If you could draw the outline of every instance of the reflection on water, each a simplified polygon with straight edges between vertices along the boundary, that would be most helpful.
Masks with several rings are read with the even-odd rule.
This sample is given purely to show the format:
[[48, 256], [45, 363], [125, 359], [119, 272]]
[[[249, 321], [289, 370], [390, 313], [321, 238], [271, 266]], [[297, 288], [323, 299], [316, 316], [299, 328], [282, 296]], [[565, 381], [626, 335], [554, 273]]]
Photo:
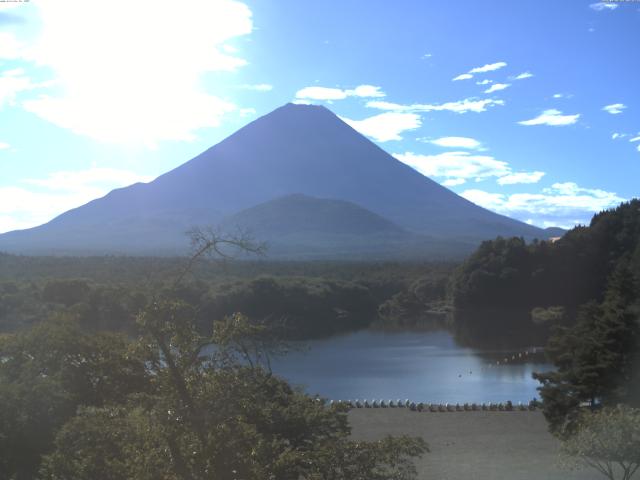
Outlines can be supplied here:
[[532, 372], [550, 370], [550, 366], [543, 363], [514, 363], [495, 367], [495, 359], [506, 356], [505, 352], [485, 352], [458, 346], [449, 333], [443, 331], [388, 333], [362, 331], [354, 333], [306, 343], [307, 348], [273, 360], [273, 371], [294, 384], [303, 386], [307, 393], [333, 399], [406, 399], [433, 403], [496, 402], [527, 402], [537, 396], [536, 388], [539, 384], [531, 378]]

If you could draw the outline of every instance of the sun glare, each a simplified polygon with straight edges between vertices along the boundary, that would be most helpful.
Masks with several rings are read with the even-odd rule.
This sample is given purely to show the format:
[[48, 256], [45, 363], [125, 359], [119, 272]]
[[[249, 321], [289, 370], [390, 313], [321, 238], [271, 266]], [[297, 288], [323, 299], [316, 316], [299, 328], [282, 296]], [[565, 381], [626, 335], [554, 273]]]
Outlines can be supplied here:
[[123, 4], [118, 9], [110, 2], [87, 2], [76, 0], [38, 3], [42, 26], [41, 34], [25, 53], [26, 59], [50, 68], [54, 76], [56, 93], [47, 93], [24, 103], [28, 110], [62, 127], [104, 142], [154, 144], [162, 140], [191, 140], [197, 128], [218, 126], [222, 115], [236, 108], [232, 103], [206, 91], [201, 76], [207, 72], [232, 71], [245, 64], [245, 60], [230, 53], [233, 49], [223, 48], [227, 40], [250, 33], [252, 29], [251, 11], [244, 5], [230, 0], [175, 2], [140, 1]]

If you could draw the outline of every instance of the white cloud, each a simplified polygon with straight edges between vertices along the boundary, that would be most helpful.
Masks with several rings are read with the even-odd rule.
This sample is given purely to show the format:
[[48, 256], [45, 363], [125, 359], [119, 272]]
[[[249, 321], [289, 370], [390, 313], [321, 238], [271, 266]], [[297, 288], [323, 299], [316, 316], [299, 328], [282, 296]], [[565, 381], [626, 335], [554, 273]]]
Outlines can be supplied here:
[[498, 105], [504, 105], [504, 101], [500, 100], [486, 99], [481, 100], [465, 99], [461, 101], [448, 102], [438, 105], [433, 105], [430, 110], [439, 111], [449, 111], [457, 113], [462, 113], [473, 112], [478, 113], [486, 111], [487, 107], [490, 107]]
[[419, 110], [418, 108], [412, 108], [420, 105], [403, 105], [391, 102], [385, 101], [370, 101], [366, 103], [366, 107], [375, 108], [381, 110], [393, 111], [400, 112], [405, 112]]
[[570, 125], [576, 123], [580, 116], [580, 114], [568, 115], [563, 115], [561, 111], [554, 109], [550, 109], [542, 112], [539, 116], [532, 119], [518, 122], [519, 124], [528, 126], [537, 125], [561, 126]]
[[47, 85], [34, 83], [30, 78], [24, 75], [24, 71], [21, 69], [14, 69], [0, 73], [0, 109], [2, 109], [4, 105], [15, 105], [17, 101], [18, 95], [22, 92], [30, 91]]
[[384, 110], [399, 112], [419, 112], [442, 111], [449, 111], [457, 113], [462, 113], [473, 112], [478, 113], [486, 111], [487, 107], [499, 105], [504, 105], [504, 101], [500, 100], [486, 99], [479, 100], [475, 99], [465, 99], [460, 101], [448, 102], [441, 104], [418, 104], [404, 105], [383, 101], [370, 101], [365, 105], [368, 107]]
[[359, 132], [380, 142], [384, 142], [392, 140], [402, 140], [401, 134], [405, 131], [417, 129], [421, 126], [421, 120], [419, 115], [414, 113], [387, 112], [360, 120], [354, 120], [342, 117], [342, 120]]
[[162, 140], [193, 140], [197, 129], [219, 126], [222, 115], [237, 108], [233, 104], [207, 92], [202, 82], [203, 75], [209, 72], [233, 71], [247, 63], [223, 47], [226, 41], [252, 32], [251, 10], [242, 3], [230, 0], [190, 0], [177, 9], [174, 3], [140, 0], [120, 6], [98, 1], [62, 0], [34, 4], [38, 9], [42, 26], [37, 40], [26, 48], [23, 58], [51, 69], [62, 93], [51, 93], [24, 102], [24, 108], [59, 126], [104, 142], [153, 145]]
[[540, 181], [545, 174], [545, 172], [539, 171], [532, 172], [524, 172], [512, 173], [508, 175], [500, 177], [496, 182], [501, 185], [522, 184], [527, 184], [536, 183]]
[[241, 108], [239, 111], [240, 116], [244, 118], [244, 117], [251, 116], [256, 114], [256, 110], [253, 108], [250, 107], [246, 108]]
[[490, 177], [497, 177], [508, 174], [510, 169], [507, 163], [486, 155], [472, 155], [464, 151], [455, 151], [431, 155], [425, 155], [409, 152], [393, 155], [399, 160], [426, 176], [444, 178], [448, 180], [453, 179], [458, 185], [469, 179], [481, 180]]
[[502, 185], [524, 183], [536, 183], [544, 176], [545, 172], [514, 172], [507, 162], [498, 160], [491, 156], [474, 154], [466, 151], [452, 151], [433, 155], [416, 154], [412, 152], [406, 152], [402, 154], [394, 154], [395, 158], [410, 166], [425, 176], [443, 179], [442, 184], [446, 186], [456, 186], [472, 180], [478, 182], [491, 178], [496, 178], [498, 183]]
[[460, 185], [466, 183], [466, 180], [461, 178], [451, 178], [453, 179], [448, 179], [440, 183], [444, 186], [455, 186]]
[[487, 64], [481, 67], [477, 67], [470, 70], [469, 72], [461, 74], [457, 76], [452, 79], [454, 81], [465, 80], [473, 78], [473, 74], [478, 73], [485, 73], [491, 71], [495, 71], [508, 65], [504, 62], [497, 62], [492, 64]]
[[507, 215], [524, 220], [533, 218], [535, 223], [539, 225], [574, 225], [579, 222], [584, 223], [595, 213], [605, 209], [613, 207], [626, 200], [614, 193], [598, 189], [592, 189], [582, 188], [572, 182], [552, 184], [552, 187], [543, 189], [540, 193], [522, 193], [510, 194], [492, 193], [476, 189], [465, 190], [461, 195], [474, 203], [499, 213]]
[[371, 98], [377, 98], [384, 97], [385, 93], [380, 90], [380, 87], [371, 85], [359, 85], [355, 89], [348, 91], [350, 95], [351, 94], [358, 97]]
[[528, 72], [524, 72], [513, 78], [516, 80], [520, 80], [530, 78], [534, 76], [532, 73]]
[[623, 110], [627, 108], [624, 104], [620, 103], [616, 103], [616, 104], [607, 105], [602, 108], [602, 110], [614, 115], [619, 114], [623, 112]]
[[72, 171], [60, 171], [51, 173], [48, 177], [37, 179], [29, 179], [25, 180], [26, 183], [46, 188], [53, 191], [77, 192], [86, 191], [100, 191], [106, 193], [114, 188], [129, 185], [138, 182], [147, 182], [152, 180], [152, 177], [139, 175], [127, 170], [108, 168], [99, 168], [95, 167], [86, 170]]
[[488, 79], [484, 79], [484, 80], [476, 82], [477, 85], [485, 85], [489, 84], [493, 82], [493, 80]]
[[477, 67], [470, 70], [469, 73], [473, 74], [474, 73], [483, 73], [491, 71], [494, 71], [507, 66], [507, 62], [498, 62], [491, 64], [487, 64], [481, 67]]
[[19, 40], [12, 32], [0, 32], [0, 59], [9, 60], [14, 60], [22, 58], [25, 52], [25, 46], [23, 42]]
[[461, 196], [474, 203], [490, 210], [497, 211], [504, 205], [506, 195], [499, 193], [492, 193], [477, 189], [469, 189], [461, 193]]
[[327, 87], [312, 86], [303, 88], [296, 93], [296, 98], [299, 99], [321, 100], [323, 101], [342, 100], [348, 97], [377, 98], [384, 97], [385, 93], [381, 91], [380, 87], [371, 85], [361, 85], [351, 89], [346, 89]]
[[19, 7], [21, 2], [3, 2], [1, 3], [0, 4], [0, 13], [4, 10], [10, 10]]
[[77, 171], [64, 171], [54, 172], [45, 178], [24, 180], [24, 186], [0, 187], [0, 233], [17, 229], [29, 228], [47, 222], [59, 214], [103, 196], [111, 190], [138, 182], [149, 182], [152, 177], [139, 175], [131, 171], [106, 168], [92, 168], [87, 170]]
[[[110, 103], [105, 99], [94, 98], [91, 104], [76, 98], [57, 98], [45, 95], [33, 100], [28, 100], [23, 103], [25, 109], [61, 127], [102, 142], [128, 144], [141, 144], [153, 149], [158, 142], [164, 140], [190, 141], [196, 138], [194, 131], [201, 128], [210, 128], [219, 126], [223, 115], [236, 109], [235, 105], [203, 92], [183, 92], [178, 96], [170, 98], [162, 98], [159, 91], [157, 96], [147, 98], [146, 110], [141, 101], [136, 105], [140, 108], [132, 108], [130, 116], [116, 121], [123, 110], [117, 110], [116, 104], [124, 109], [124, 103]], [[162, 104], [161, 113], [154, 117], [149, 115], [158, 106]], [[105, 117], [96, 117], [96, 110], [105, 113]], [[171, 111], [173, 116], [164, 116], [165, 111]]]
[[238, 48], [234, 47], [235, 46], [224, 44], [226, 45], [222, 45], [222, 50], [228, 53], [236, 53], [238, 52]]
[[16, 68], [12, 69], [1, 72], [3, 76], [12, 77], [18, 76], [22, 76], [25, 74], [25, 70], [22, 68]]
[[510, 86], [510, 84], [496, 83], [492, 85], [488, 89], [483, 92], [486, 93], [492, 93], [496, 91], [504, 90]]
[[597, 2], [589, 5], [590, 8], [596, 11], [610, 10], [614, 10], [619, 6], [615, 3], [611, 2], [607, 1], [608, 2]]
[[0, 142], [0, 150], [10, 149], [10, 145], [8, 143], [4, 142]]
[[301, 99], [326, 100], [341, 100], [347, 98], [348, 95], [346, 90], [335, 88], [311, 86], [312, 87], [306, 87], [300, 90], [296, 94], [296, 98]]
[[[622, 138], [631, 137], [628, 141], [632, 143], [639, 142], [640, 142], [640, 132], [634, 136], [633, 135], [635, 134], [621, 133], [616, 132], [611, 135], [612, 140], [620, 139]], [[640, 144], [636, 146], [637, 151], [639, 151], [640, 153]]]
[[246, 90], [250, 90], [264, 92], [271, 91], [274, 87], [270, 84], [263, 83], [259, 84], [248, 84], [240, 85], [238, 88]]
[[452, 148], [456, 148], [477, 149], [481, 147], [481, 143], [477, 140], [472, 138], [466, 137], [457, 137], [454, 136], [450, 137], [443, 137], [433, 140], [427, 142], [443, 147]]
[[557, 93], [553, 95], [553, 98], [560, 99], [560, 98], [564, 98], [566, 96], [560, 93]]

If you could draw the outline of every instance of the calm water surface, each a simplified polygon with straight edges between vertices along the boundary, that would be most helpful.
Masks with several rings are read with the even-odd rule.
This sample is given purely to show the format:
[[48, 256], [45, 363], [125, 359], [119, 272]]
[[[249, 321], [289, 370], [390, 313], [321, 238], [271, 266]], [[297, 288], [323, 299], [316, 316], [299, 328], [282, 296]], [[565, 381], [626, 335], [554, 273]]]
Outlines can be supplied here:
[[273, 360], [273, 371], [296, 385], [303, 386], [307, 393], [333, 399], [408, 399], [418, 402], [444, 403], [485, 402], [527, 402], [538, 396], [536, 388], [539, 384], [531, 378], [532, 372], [549, 370], [551, 366], [541, 363], [512, 362], [496, 366], [495, 361], [518, 352], [481, 351], [458, 346], [449, 332], [414, 332], [388, 333], [361, 331], [354, 333], [305, 343], [306, 348]]

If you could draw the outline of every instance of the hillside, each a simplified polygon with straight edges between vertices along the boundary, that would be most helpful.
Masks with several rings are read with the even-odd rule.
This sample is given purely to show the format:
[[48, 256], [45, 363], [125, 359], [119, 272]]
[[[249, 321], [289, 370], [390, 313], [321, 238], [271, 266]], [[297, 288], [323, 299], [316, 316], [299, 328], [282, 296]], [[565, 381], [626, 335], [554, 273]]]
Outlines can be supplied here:
[[246, 232], [253, 238], [266, 242], [268, 255], [272, 259], [324, 259], [357, 260], [420, 259], [437, 257], [441, 259], [459, 259], [470, 253], [474, 247], [473, 241], [447, 240], [409, 232], [382, 217], [351, 202], [332, 199], [321, 199], [300, 194], [292, 194], [275, 199], [241, 211], [222, 220], [222, 230]]
[[275, 199], [241, 211], [223, 220], [223, 224], [233, 225], [252, 229], [257, 236], [277, 237], [295, 235], [314, 235], [319, 233], [341, 235], [402, 235], [408, 232], [380, 216], [348, 201], [329, 199], [320, 199], [301, 194], [292, 194]]
[[623, 287], [629, 291], [627, 296], [640, 303], [640, 292], [636, 290], [640, 282], [640, 200], [636, 199], [595, 215], [589, 225], [573, 228], [555, 243], [543, 242], [528, 245], [518, 238], [505, 239], [501, 238], [483, 243], [457, 270], [452, 280], [450, 293], [455, 312], [452, 322], [471, 338], [492, 341], [520, 338], [522, 342], [544, 341], [555, 324], [574, 324], [581, 308], [589, 302], [603, 303], [613, 277], [624, 274], [630, 277]]

